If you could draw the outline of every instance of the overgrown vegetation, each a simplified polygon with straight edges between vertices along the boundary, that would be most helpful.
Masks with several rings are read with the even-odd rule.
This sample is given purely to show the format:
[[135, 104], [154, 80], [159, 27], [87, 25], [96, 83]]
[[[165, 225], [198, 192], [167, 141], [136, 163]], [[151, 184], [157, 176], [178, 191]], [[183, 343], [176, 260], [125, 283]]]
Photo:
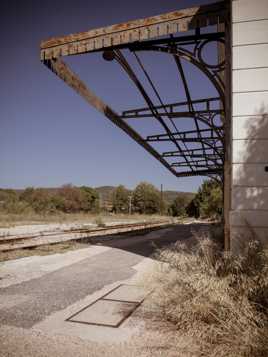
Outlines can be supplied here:
[[165, 250], [160, 251], [157, 258], [161, 261], [160, 269], [156, 272], [151, 280], [151, 285], [154, 290], [151, 307], [156, 315], [162, 320], [168, 321], [177, 328], [177, 339], [173, 342], [177, 344], [178, 356], [239, 357], [261, 357], [268, 356], [268, 259], [259, 242], [253, 240], [248, 243], [239, 256], [235, 255], [224, 253], [216, 242], [205, 236], [201, 239], [198, 233], [197, 243], [190, 248], [185, 245], [178, 243]]
[[141, 182], [135, 189], [133, 192], [133, 205], [135, 212], [148, 214], [159, 213], [163, 211], [164, 211], [164, 201], [161, 200], [161, 196], [160, 191], [155, 188], [152, 184], [144, 182]]
[[79, 214], [99, 214], [103, 212], [121, 214], [159, 214], [170, 215], [176, 217], [194, 216], [204, 218], [210, 217], [215, 218], [219, 218], [222, 211], [222, 199], [221, 186], [215, 182], [211, 181], [205, 181], [198, 191], [196, 195], [189, 193], [170, 191], [164, 191], [162, 194], [156, 187], [149, 183], [145, 182], [139, 183], [133, 191], [129, 190], [122, 185], [115, 187], [104, 187], [104, 194], [100, 188], [95, 189], [87, 186], [78, 187], [70, 185], [65, 185], [59, 188], [37, 188], [29, 187], [23, 190], [0, 189], [0, 215], [35, 216], [49, 216]]
[[189, 198], [181, 195], [182, 196], [177, 196], [168, 208], [168, 212], [171, 216], [176, 217], [180, 216], [181, 217], [187, 216], [187, 207], [189, 204]]
[[186, 213], [190, 216], [198, 217], [203, 218], [213, 218], [218, 219], [221, 217], [223, 210], [223, 202], [222, 185], [218, 182], [214, 180], [206, 180], [200, 187], [196, 195], [186, 208]]
[[131, 192], [124, 187], [126, 186], [120, 185], [114, 189], [112, 193], [112, 199], [113, 211], [116, 213], [125, 213], [129, 212], [130, 208], [129, 210], [130, 198]]
[[98, 212], [99, 208], [99, 200], [98, 193], [92, 188], [84, 186], [80, 187], [76, 187], [71, 185], [65, 185], [60, 188], [56, 189], [34, 188], [30, 187], [21, 191], [0, 189], [0, 210], [2, 213], [13, 214], [33, 213], [38, 214], [50, 214], [58, 212], [67, 213], [75, 213], [82, 212], [86, 213], [91, 212]]

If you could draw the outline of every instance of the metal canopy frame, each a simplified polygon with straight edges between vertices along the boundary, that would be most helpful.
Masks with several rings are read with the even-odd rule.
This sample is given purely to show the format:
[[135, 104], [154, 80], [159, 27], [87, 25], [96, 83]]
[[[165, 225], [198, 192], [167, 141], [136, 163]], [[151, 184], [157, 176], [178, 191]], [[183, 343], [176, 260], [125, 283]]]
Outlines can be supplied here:
[[[226, 1], [213, 4], [191, 8], [112, 26], [48, 40], [41, 43], [41, 61], [51, 70], [84, 98], [89, 103], [125, 132], [159, 161], [173, 174], [178, 177], [204, 175], [223, 180], [223, 171], [225, 155], [225, 113], [226, 109], [225, 80], [224, 76], [225, 68], [225, 52], [224, 47], [225, 39]], [[62, 60], [63, 56], [84, 54], [92, 52], [103, 52], [103, 58], [108, 61], [114, 60], [118, 62], [133, 83], [144, 99], [146, 106], [142, 108], [136, 108], [118, 113], [101, 100]], [[186, 99], [184, 102], [168, 103], [163, 102], [153, 82], [145, 68], [139, 56], [140, 51], [145, 51], [153, 53], [161, 52], [173, 57], [178, 71], [178, 77], [182, 81]], [[210, 98], [192, 99], [182, 62], [186, 60], [205, 74], [216, 90], [217, 96]], [[151, 117], [160, 124], [164, 132], [158, 133], [144, 137], [129, 124], [133, 119], [145, 120]], [[127, 49], [134, 55], [139, 66], [160, 104], [155, 105], [124, 55], [122, 50]], [[219, 50], [219, 61], [215, 64], [207, 64], [203, 58], [203, 49], [212, 41], [217, 42]], [[152, 146], [157, 142], [170, 142], [174, 147], [174, 151], [166, 151], [160, 152]], [[180, 120], [191, 120], [193, 124], [193, 130], [184, 131], [180, 129]], [[202, 29], [211, 26], [212, 30], [201, 33]], [[182, 32], [192, 32], [183, 36]], [[176, 161], [170, 162], [170, 158]]]

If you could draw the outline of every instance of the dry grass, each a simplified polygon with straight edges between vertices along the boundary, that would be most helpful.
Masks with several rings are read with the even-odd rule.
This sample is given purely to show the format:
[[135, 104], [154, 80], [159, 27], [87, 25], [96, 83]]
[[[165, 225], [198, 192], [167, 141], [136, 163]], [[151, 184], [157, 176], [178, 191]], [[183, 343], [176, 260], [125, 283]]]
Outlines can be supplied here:
[[151, 311], [161, 320], [168, 321], [177, 328], [176, 341], [179, 356], [238, 357], [255, 357], [268, 356], [268, 258], [257, 241], [250, 241], [242, 253], [238, 256], [223, 254], [216, 242], [198, 234], [196, 238], [197, 243], [189, 250], [185, 245], [176, 244], [165, 250], [159, 252], [157, 257], [162, 263], [149, 282], [154, 290], [149, 306]]
[[13, 227], [19, 225], [37, 224], [60, 223], [95, 223], [100, 220], [107, 224], [118, 221], [122, 222], [133, 221], [156, 221], [166, 219], [170, 219], [170, 217], [161, 216], [157, 215], [143, 215], [135, 214], [131, 215], [121, 214], [94, 214], [78, 213], [74, 214], [58, 213], [45, 215], [41, 215], [32, 213], [26, 214], [8, 214], [0, 213], [0, 228], [6, 228]]

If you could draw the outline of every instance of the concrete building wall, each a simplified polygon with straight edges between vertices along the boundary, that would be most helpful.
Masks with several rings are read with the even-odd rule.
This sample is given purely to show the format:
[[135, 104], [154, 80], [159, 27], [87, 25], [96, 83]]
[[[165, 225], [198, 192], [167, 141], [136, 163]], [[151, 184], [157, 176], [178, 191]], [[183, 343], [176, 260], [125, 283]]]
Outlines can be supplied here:
[[252, 235], [252, 231], [264, 242], [268, 245], [268, 113], [268, 0], [232, 0], [232, 192], [230, 220], [231, 230], [231, 248], [235, 249], [244, 240], [238, 236], [242, 233]]

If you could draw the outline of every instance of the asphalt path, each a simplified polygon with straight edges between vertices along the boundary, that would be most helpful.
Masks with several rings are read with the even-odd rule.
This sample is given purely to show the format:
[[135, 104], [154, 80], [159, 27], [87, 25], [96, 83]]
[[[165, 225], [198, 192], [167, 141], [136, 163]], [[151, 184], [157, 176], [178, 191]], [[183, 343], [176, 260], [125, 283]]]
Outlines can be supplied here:
[[120, 236], [101, 244], [110, 248], [110, 249], [102, 253], [75, 262], [48, 273], [40, 277], [2, 288], [0, 288], [0, 298], [7, 301], [11, 298], [15, 299], [18, 298], [18, 302], [10, 306], [0, 305], [0, 324], [26, 328], [30, 328], [55, 312], [64, 309], [79, 300], [109, 284], [132, 277], [136, 271], [132, 268], [144, 259], [144, 257], [152, 257], [157, 249], [162, 248], [178, 241], [187, 241], [191, 236], [191, 231], [194, 230], [198, 231], [206, 226], [197, 224], [195, 225], [177, 225], [160, 229], [145, 233], [133, 233]]

